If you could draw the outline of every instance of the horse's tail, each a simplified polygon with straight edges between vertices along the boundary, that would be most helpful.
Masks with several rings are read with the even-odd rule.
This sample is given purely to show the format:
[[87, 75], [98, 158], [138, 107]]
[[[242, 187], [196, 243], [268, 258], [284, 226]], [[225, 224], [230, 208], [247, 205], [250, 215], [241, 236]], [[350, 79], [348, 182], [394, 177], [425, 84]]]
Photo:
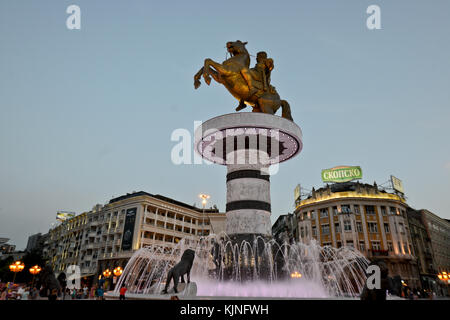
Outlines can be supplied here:
[[285, 100], [281, 100], [282, 116], [282, 117], [290, 120], [293, 121], [292, 115], [291, 114], [291, 109], [289, 103]]

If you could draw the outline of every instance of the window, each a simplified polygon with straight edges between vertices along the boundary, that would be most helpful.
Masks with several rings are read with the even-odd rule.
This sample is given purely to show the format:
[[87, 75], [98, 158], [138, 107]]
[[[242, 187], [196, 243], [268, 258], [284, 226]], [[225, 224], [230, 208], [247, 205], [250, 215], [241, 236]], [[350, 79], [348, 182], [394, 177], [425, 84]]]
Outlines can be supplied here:
[[353, 240], [347, 240], [346, 242], [346, 246], [354, 248], [354, 245]]
[[321, 218], [328, 217], [328, 208], [322, 208], [324, 209], [320, 209], [320, 216]]
[[371, 242], [372, 246], [372, 250], [381, 250], [380, 242], [378, 241], [373, 241]]
[[398, 242], [398, 249], [401, 254], [402, 251], [402, 247], [400, 242]]
[[363, 233], [361, 232], [363, 232], [362, 223], [360, 222], [356, 222], [356, 226], [357, 232]]
[[397, 211], [395, 207], [390, 207], [390, 214], [392, 215], [396, 215], [397, 213]]
[[356, 215], [360, 215], [360, 209], [359, 205], [354, 205], [354, 210]]
[[368, 224], [368, 228], [370, 233], [378, 233], [378, 229], [377, 224], [376, 222], [369, 222]]
[[391, 241], [389, 241], [387, 242], [388, 250], [389, 252], [393, 252], [394, 250], [393, 245]]
[[333, 209], [333, 215], [337, 215], [338, 213], [338, 211], [337, 206], [334, 206]]
[[341, 212], [345, 214], [347, 214], [351, 213], [350, 206], [351, 205], [341, 205]]
[[399, 229], [400, 233], [404, 234], [405, 232], [404, 226], [403, 223], [399, 223]]
[[316, 237], [317, 235], [316, 227], [314, 225], [312, 228], [312, 236]]
[[327, 225], [323, 225], [321, 226], [322, 230], [322, 234], [325, 235], [329, 235], [330, 233], [330, 231], [329, 224], [325, 224]]
[[351, 221], [349, 220], [344, 220], [344, 231], [346, 231], [347, 232], [352, 230], [351, 223]]
[[342, 246], [342, 242], [341, 241], [337, 241], [337, 248], [341, 248]]
[[314, 209], [312, 212], [311, 210], [311, 219], [315, 219], [316, 217]]
[[384, 223], [384, 227], [385, 233], [390, 233], [389, 223], [388, 225], [388, 223]]
[[375, 213], [375, 207], [372, 205], [367, 205], [365, 206], [366, 212], [366, 214], [370, 215], [374, 215]]
[[359, 244], [359, 248], [361, 252], [364, 252], [365, 250], [365, 243], [364, 241], [360, 241]]
[[337, 233], [341, 233], [340, 223], [339, 225], [339, 223], [335, 223], [335, 232]]
[[403, 245], [403, 251], [406, 255], [407, 254], [409, 253], [407, 244], [405, 242]]
[[304, 238], [304, 227], [301, 227], [300, 230], [301, 238]]
[[386, 216], [387, 215], [387, 211], [385, 206], [381, 206], [381, 212], [383, 216]]

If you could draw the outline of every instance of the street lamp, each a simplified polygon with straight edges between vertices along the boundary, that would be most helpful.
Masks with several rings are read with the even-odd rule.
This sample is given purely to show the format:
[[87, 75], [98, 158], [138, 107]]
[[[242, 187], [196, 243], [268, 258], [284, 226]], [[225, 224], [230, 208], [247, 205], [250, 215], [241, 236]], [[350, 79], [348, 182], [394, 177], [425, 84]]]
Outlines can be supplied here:
[[207, 203], [207, 199], [211, 198], [210, 197], [209, 195], [205, 194], [199, 194], [199, 198], [201, 198], [202, 199], [203, 213], [202, 231], [202, 236], [204, 236], [204, 224], [205, 208]]
[[119, 266], [120, 267], [116, 267], [113, 271], [113, 272], [115, 276], [119, 276], [123, 273], [123, 269]]
[[115, 287], [117, 281], [117, 277], [120, 277], [122, 275], [123, 271], [123, 269], [119, 266], [117, 267], [113, 270], [114, 277], [113, 278], [113, 283]]
[[103, 273], [103, 275], [105, 278], [109, 278], [111, 275], [111, 271], [108, 269], [106, 269]]
[[108, 288], [109, 288], [110, 282], [109, 277], [111, 276], [112, 272], [108, 269], [107, 269], [102, 272], [104, 273], [102, 273], [105, 279], [105, 291], [107, 287]]
[[290, 274], [291, 278], [301, 278], [302, 276], [302, 274], [296, 271]]
[[37, 265], [34, 266], [29, 269], [29, 272], [33, 275], [31, 287], [33, 287], [34, 283], [35, 275], [39, 274], [41, 270], [41, 269], [42, 268]]
[[17, 261], [15, 262], [9, 266], [10, 271], [14, 272], [13, 283], [14, 284], [17, 272], [21, 272], [24, 268], [25, 266], [21, 261]]

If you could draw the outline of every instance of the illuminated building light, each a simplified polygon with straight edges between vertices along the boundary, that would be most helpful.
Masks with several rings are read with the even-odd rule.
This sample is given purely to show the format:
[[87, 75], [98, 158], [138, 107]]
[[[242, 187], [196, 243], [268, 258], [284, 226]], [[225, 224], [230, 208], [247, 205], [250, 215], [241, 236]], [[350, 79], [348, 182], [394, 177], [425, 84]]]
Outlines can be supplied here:
[[362, 194], [355, 192], [335, 192], [330, 195], [324, 195], [315, 199], [308, 199], [302, 200], [296, 208], [297, 209], [306, 205], [318, 203], [329, 200], [337, 199], [350, 198], [358, 198], [373, 199], [377, 199], [396, 200], [405, 203], [405, 200], [399, 196], [394, 194], [388, 194], [390, 193], [384, 194], [373, 195], [367, 194]]

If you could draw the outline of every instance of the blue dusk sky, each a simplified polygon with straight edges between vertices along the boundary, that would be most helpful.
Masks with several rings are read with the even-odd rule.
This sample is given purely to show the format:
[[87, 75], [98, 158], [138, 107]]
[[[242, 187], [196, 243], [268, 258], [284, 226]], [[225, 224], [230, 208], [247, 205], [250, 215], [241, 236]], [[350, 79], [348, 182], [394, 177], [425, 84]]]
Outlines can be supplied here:
[[[293, 211], [294, 189], [298, 183], [307, 189], [322, 187], [321, 170], [341, 165], [360, 165], [363, 171], [363, 182], [384, 184], [392, 174], [403, 181], [408, 204], [417, 209], [425, 208], [444, 218], [450, 219], [450, 40], [450, 2], [446, 0], [424, 1], [401, 0], [281, 1], [196, 1], [143, 1], [63, 0], [31, 1], [1, 0], [0, 9], [0, 237], [9, 237], [19, 250], [25, 247], [29, 234], [47, 232], [58, 210], [88, 211], [97, 203], [105, 204], [113, 197], [140, 190], [173, 198], [186, 203], [200, 205], [198, 193], [211, 194], [209, 205], [215, 204], [224, 212], [226, 197], [225, 167], [214, 165], [174, 165], [171, 160], [171, 151], [177, 142], [171, 141], [172, 131], [183, 127], [193, 133], [194, 122], [233, 112], [238, 102], [217, 82], [194, 91], [193, 77], [207, 57], [219, 62], [225, 60], [225, 42], [235, 40], [248, 41], [247, 49], [253, 55], [262, 50], [275, 60], [272, 82], [282, 98], [290, 103], [294, 120], [302, 128], [304, 148], [299, 156], [280, 165], [279, 172], [271, 178], [272, 222], [280, 215]], [[74, 4], [81, 8], [81, 30], [70, 30], [66, 27], [67, 7]], [[366, 25], [367, 7], [374, 4], [381, 8], [381, 30], [369, 30]]]

